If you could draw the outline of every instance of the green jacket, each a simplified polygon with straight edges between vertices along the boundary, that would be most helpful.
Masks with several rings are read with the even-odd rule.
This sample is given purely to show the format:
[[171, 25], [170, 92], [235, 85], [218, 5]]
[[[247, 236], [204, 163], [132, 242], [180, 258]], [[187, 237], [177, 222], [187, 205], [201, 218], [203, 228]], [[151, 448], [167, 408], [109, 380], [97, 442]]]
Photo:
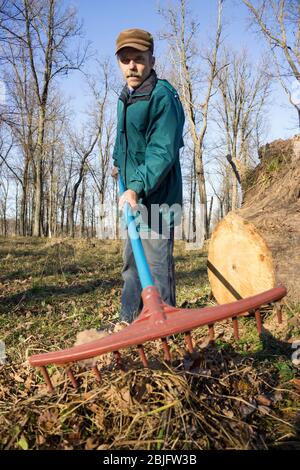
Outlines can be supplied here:
[[182, 204], [182, 181], [179, 157], [179, 150], [183, 145], [184, 112], [176, 91], [168, 81], [158, 79], [153, 69], [150, 75], [130, 96], [128, 88], [124, 87], [118, 101], [118, 119], [116, 140], [113, 155], [114, 165], [118, 167], [127, 189], [131, 189], [138, 193], [141, 203], [150, 209], [152, 204], [166, 204], [170, 207], [174, 204]]

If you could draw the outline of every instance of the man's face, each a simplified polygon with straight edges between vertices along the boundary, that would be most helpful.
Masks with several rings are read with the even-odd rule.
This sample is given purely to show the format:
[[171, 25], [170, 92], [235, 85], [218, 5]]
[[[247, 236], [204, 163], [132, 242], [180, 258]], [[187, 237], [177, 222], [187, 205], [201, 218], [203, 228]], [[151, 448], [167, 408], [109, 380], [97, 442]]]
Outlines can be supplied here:
[[119, 66], [129, 87], [134, 89], [138, 87], [149, 75], [154, 64], [154, 58], [150, 51], [143, 52], [132, 48], [127, 47], [120, 50], [118, 54], [118, 60]]

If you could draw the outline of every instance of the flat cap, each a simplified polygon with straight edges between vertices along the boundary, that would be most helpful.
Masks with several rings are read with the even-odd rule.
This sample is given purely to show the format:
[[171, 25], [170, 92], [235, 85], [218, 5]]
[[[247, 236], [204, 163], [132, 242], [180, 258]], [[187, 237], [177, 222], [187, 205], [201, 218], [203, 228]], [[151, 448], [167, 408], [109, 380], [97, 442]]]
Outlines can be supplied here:
[[152, 35], [147, 31], [140, 29], [134, 28], [132, 29], [128, 29], [121, 32], [118, 37], [116, 41], [116, 55], [123, 47], [131, 47], [140, 51], [145, 51], [149, 50], [153, 53], [154, 46], [153, 39]]

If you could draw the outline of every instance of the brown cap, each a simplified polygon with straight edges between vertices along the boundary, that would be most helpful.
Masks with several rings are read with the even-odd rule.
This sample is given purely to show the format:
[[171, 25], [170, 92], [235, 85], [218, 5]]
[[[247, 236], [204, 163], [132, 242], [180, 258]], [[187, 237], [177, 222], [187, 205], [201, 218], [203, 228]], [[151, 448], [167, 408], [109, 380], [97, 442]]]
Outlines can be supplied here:
[[152, 35], [148, 32], [144, 30], [134, 28], [136, 29], [128, 29], [121, 32], [118, 37], [116, 41], [116, 55], [123, 47], [131, 47], [140, 51], [145, 51], [149, 50], [153, 52], [154, 47]]

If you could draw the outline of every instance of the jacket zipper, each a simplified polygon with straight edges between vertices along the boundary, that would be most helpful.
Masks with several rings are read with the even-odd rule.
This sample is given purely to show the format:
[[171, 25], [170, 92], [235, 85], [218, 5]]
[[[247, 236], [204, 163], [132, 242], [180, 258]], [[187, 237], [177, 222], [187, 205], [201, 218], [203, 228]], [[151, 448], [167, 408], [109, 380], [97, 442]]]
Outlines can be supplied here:
[[[128, 146], [127, 127], [127, 121], [126, 123], [127, 115], [127, 109], [130, 104], [134, 104], [134, 102], [132, 102], [132, 98], [130, 97], [125, 103], [123, 100], [124, 110], [124, 114], [123, 125], [125, 137], [125, 149], [124, 168], [124, 182], [126, 190], [127, 188], [127, 181], [126, 172], [127, 160]], [[150, 94], [148, 93], [141, 93], [143, 94], [138, 94], [134, 96], [139, 97], [147, 96]]]
[[124, 167], [124, 179], [125, 187], [127, 190], [127, 177], [126, 173], [127, 159], [128, 146], [127, 127], [126, 118], [128, 103], [124, 103], [124, 125], [125, 143], [125, 157], [124, 162], [125, 160]]

